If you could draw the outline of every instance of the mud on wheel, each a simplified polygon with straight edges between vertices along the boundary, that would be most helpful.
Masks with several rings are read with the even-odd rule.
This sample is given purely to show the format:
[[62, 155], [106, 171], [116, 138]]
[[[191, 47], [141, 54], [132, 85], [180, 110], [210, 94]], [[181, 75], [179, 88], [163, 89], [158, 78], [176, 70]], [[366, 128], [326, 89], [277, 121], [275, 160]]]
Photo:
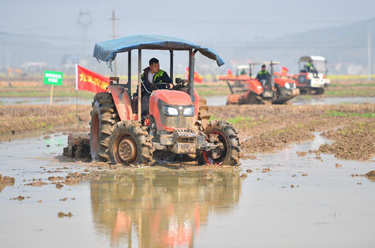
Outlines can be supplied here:
[[153, 157], [153, 153], [155, 149], [152, 145], [152, 138], [147, 131], [147, 127], [141, 125], [141, 123], [136, 121], [122, 121], [117, 123], [115, 128], [110, 138], [109, 143], [109, 155], [111, 163], [116, 164], [126, 164], [124, 165], [135, 164], [150, 165], [154, 162]]
[[206, 141], [216, 144], [217, 148], [211, 151], [204, 151], [197, 154], [197, 160], [200, 165], [208, 163], [208, 164], [223, 165], [239, 165], [240, 151], [240, 145], [238, 136], [236, 131], [232, 125], [226, 122], [222, 121], [216, 121], [212, 123], [210, 122], [204, 132], [206, 135]]
[[108, 156], [108, 152], [109, 138], [111, 134], [114, 129], [115, 125], [119, 120], [119, 116], [117, 112], [111, 95], [106, 92], [95, 94], [95, 96], [92, 105], [90, 128], [90, 144], [91, 156], [93, 160], [102, 161], [107, 161], [109, 157]]
[[207, 106], [207, 101], [204, 97], [200, 96], [199, 97], [199, 108], [197, 120], [201, 122], [200, 123], [198, 126], [199, 126], [201, 131], [203, 131], [206, 127], [211, 116], [208, 114], [209, 106]]

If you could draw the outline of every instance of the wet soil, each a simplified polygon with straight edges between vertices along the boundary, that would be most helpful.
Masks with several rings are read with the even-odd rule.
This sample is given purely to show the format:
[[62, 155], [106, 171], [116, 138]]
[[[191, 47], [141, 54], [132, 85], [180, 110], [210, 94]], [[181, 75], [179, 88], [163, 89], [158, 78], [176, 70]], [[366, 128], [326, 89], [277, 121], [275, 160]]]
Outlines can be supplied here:
[[[358, 104], [356, 105], [332, 105], [310, 106], [232, 106], [210, 107], [210, 114], [212, 114], [214, 119], [221, 119], [233, 123], [234, 127], [240, 132], [240, 137], [242, 153], [242, 158], [255, 158], [257, 153], [272, 153], [284, 149], [291, 144], [309, 141], [314, 139], [313, 133], [354, 125], [353, 128], [357, 127], [355, 123], [367, 122], [371, 123], [373, 118], [366, 115], [375, 113], [375, 104]], [[355, 150], [361, 155], [355, 155], [351, 154], [347, 155], [348, 159], [356, 159], [354, 160], [369, 159], [373, 153], [373, 145], [371, 146], [373, 139], [368, 137], [372, 132], [373, 128], [371, 124], [366, 124], [361, 130], [362, 133], [353, 133], [350, 137], [354, 137], [358, 144], [366, 145], [365, 149], [359, 149]], [[352, 144], [348, 142], [341, 144], [348, 149]], [[349, 137], [347, 137], [346, 141], [350, 141]]]
[[371, 160], [375, 155], [375, 120], [367, 121], [362, 120], [351, 123], [343, 128], [339, 128], [334, 130], [329, 130], [322, 133], [323, 136], [331, 140], [336, 141], [332, 144], [324, 144], [320, 146], [319, 151], [320, 153], [334, 154], [338, 158], [342, 159], [359, 160]]
[[2, 176], [2, 174], [0, 174], [0, 193], [5, 187], [9, 186], [13, 186], [15, 182], [15, 178], [13, 177], [6, 176]]
[[75, 105], [65, 105], [53, 106], [43, 105], [17, 106], [11, 105], [13, 106], [0, 106], [0, 135], [14, 135], [20, 133], [24, 133], [28, 131], [39, 130], [60, 131], [64, 129], [69, 130], [72, 124], [79, 124], [87, 129], [88, 123], [90, 119], [91, 106], [83, 106], [79, 105], [77, 109]]

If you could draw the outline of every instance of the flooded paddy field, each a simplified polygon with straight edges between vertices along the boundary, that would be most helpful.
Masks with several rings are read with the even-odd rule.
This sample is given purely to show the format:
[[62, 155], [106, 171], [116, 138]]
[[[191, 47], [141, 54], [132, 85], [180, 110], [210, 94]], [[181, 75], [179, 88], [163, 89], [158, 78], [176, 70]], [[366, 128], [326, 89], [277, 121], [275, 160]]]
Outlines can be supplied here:
[[79, 102], [78, 108], [62, 97], [60, 104], [50, 107], [34, 99], [29, 102], [6, 104], [0, 107], [0, 175], [0, 241], [1, 247], [87, 247], [336, 247], [373, 247], [372, 226], [375, 220], [375, 200], [373, 193], [375, 188], [374, 169], [375, 105], [372, 97], [344, 98], [300, 98], [301, 103], [288, 106], [212, 106], [220, 97], [206, 97], [213, 120], [224, 120], [230, 122], [239, 131], [242, 152], [241, 167], [197, 166], [193, 163], [160, 161], [150, 167], [125, 167], [111, 168], [105, 163], [89, 163], [71, 160], [62, 156], [69, 132], [89, 133], [91, 102]]
[[[372, 247], [372, 225], [375, 220], [374, 198], [375, 182], [371, 177], [351, 175], [363, 175], [375, 168], [374, 160], [363, 162], [336, 159], [333, 155], [322, 154], [319, 160], [307, 151], [318, 149], [322, 144], [333, 143], [315, 132], [313, 141], [293, 145], [276, 153], [258, 154], [255, 160], [243, 160], [240, 167], [193, 166], [186, 164], [171, 166], [162, 163], [151, 167], [109, 169], [108, 165], [101, 163], [85, 163], [72, 161], [60, 155], [67, 140], [67, 135], [58, 134], [1, 142], [0, 147], [0, 168], [3, 176], [15, 177], [15, 182], [2, 188], [0, 195], [0, 217], [2, 221], [0, 228], [0, 243], [6, 247], [64, 247], [70, 246], [73, 239], [75, 246], [108, 247], [251, 247]], [[306, 156], [300, 156], [300, 152], [307, 152]]]

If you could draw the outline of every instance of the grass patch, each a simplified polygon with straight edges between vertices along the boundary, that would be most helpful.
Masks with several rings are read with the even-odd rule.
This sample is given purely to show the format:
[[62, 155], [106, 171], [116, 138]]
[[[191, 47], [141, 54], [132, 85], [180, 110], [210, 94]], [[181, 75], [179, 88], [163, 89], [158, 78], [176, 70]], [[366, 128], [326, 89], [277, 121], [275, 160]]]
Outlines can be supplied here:
[[232, 118], [227, 120], [228, 123], [237, 124], [244, 122], [250, 121], [254, 119], [250, 117], [236, 116], [238, 117]]
[[324, 114], [329, 117], [358, 117], [373, 118], [375, 117], [375, 113], [362, 113], [364, 114], [358, 113], [347, 113], [334, 110], [332, 111], [328, 111]]

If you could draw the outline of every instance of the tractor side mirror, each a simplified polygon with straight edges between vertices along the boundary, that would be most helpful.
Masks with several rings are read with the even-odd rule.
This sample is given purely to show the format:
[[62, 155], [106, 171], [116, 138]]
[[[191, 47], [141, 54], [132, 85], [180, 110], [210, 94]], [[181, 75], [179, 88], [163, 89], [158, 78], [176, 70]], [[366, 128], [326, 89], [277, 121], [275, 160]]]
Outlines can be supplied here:
[[116, 84], [119, 84], [119, 77], [110, 77], [109, 80], [110, 78], [110, 83], [111, 85], [115, 83], [112, 81], [116, 81]]

